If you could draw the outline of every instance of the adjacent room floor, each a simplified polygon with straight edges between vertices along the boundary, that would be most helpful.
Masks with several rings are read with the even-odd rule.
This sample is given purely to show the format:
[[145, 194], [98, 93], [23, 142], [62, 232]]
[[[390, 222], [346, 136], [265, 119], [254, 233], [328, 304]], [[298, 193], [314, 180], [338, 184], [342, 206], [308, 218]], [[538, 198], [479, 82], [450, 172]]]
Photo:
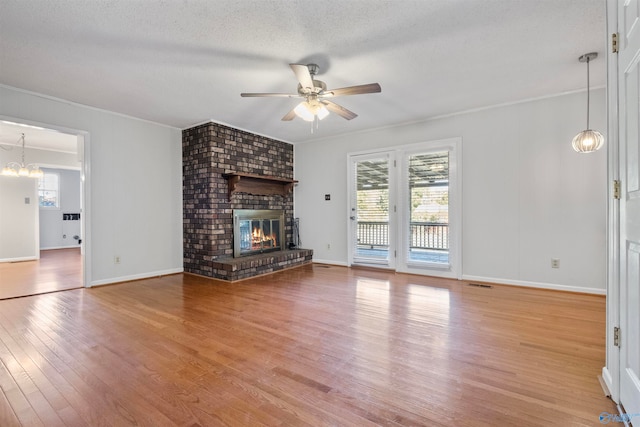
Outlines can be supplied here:
[[82, 262], [80, 248], [71, 248], [67, 249], [44, 250], [40, 252], [40, 260], [4, 263], [0, 263], [0, 299], [12, 298], [78, 288], [82, 286]]
[[605, 362], [605, 297], [599, 296], [495, 285], [483, 287], [463, 282], [379, 271], [313, 264], [233, 284], [181, 274], [88, 289], [81, 289], [0, 301], [0, 418], [3, 425], [228, 426], [544, 426], [599, 425], [600, 413], [616, 411], [612, 402], [605, 397], [596, 378]]

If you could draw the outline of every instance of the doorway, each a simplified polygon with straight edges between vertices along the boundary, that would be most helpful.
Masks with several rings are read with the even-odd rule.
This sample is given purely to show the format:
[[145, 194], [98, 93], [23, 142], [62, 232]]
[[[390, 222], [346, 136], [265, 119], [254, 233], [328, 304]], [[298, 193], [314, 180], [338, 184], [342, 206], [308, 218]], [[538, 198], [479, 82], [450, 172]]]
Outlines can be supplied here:
[[395, 201], [390, 198], [396, 194], [390, 184], [395, 176], [392, 172], [395, 162], [394, 152], [375, 153], [351, 156], [350, 161], [350, 218], [351, 227], [349, 248], [351, 253], [350, 264], [372, 265], [384, 268], [394, 268], [396, 255], [394, 226], [396, 213]]
[[461, 238], [460, 150], [461, 138], [454, 138], [398, 147], [392, 150], [349, 154], [349, 264], [391, 269], [404, 272], [445, 277], [460, 278]]
[[[0, 143], [3, 147], [1, 154], [3, 164], [22, 154], [26, 163], [32, 163], [47, 171], [57, 171], [56, 176], [69, 172], [75, 175], [73, 188], [59, 189], [58, 195], [50, 188], [42, 189], [42, 179], [26, 177], [2, 177], [5, 183], [29, 180], [34, 192], [31, 196], [2, 200], [5, 210], [18, 212], [27, 206], [35, 212], [30, 230], [35, 229], [28, 251], [13, 257], [8, 251], [0, 260], [0, 281], [5, 292], [0, 292], [0, 299], [37, 294], [80, 287], [90, 283], [86, 248], [88, 211], [85, 207], [87, 199], [87, 170], [85, 158], [87, 151], [88, 134], [84, 132], [0, 115]], [[42, 238], [40, 223], [44, 220], [42, 208], [59, 226], [52, 232], [59, 238], [59, 242]], [[65, 194], [73, 199], [73, 212], [67, 212], [64, 206], [51, 206], [57, 197], [65, 198]], [[13, 143], [13, 137], [24, 133], [26, 141], [24, 153]], [[12, 247], [11, 239], [3, 239], [5, 249]]]

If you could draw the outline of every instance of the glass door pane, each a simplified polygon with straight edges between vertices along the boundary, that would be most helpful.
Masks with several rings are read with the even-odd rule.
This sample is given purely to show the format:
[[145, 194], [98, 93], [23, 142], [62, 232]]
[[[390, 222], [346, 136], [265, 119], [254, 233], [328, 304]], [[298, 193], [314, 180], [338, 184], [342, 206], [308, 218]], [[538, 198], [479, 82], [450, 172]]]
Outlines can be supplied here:
[[425, 154], [413, 154], [408, 157], [408, 180], [409, 208], [409, 234], [406, 262], [422, 264], [431, 263], [449, 265], [449, 151], [443, 151]]
[[391, 254], [393, 250], [391, 243], [390, 210], [390, 182], [389, 178], [390, 168], [390, 162], [388, 154], [380, 157], [361, 159], [355, 159], [352, 163], [352, 174], [354, 193], [352, 197], [351, 217], [353, 230], [351, 243], [354, 263], [390, 265]]

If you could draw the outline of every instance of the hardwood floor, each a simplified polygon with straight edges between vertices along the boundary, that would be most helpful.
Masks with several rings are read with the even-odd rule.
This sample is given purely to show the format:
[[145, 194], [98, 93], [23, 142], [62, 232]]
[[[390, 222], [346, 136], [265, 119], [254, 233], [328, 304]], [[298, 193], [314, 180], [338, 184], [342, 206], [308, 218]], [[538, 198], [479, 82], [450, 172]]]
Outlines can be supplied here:
[[494, 285], [486, 289], [455, 281], [315, 264], [232, 284], [181, 274], [114, 285], [0, 301], [0, 425], [93, 426], [261, 426], [598, 426], [600, 412], [614, 413], [615, 405], [602, 394], [597, 378], [604, 363], [605, 297]]
[[0, 263], [0, 299], [12, 298], [71, 289], [82, 287], [82, 262], [80, 248], [45, 250], [41, 251], [40, 260], [8, 263]]

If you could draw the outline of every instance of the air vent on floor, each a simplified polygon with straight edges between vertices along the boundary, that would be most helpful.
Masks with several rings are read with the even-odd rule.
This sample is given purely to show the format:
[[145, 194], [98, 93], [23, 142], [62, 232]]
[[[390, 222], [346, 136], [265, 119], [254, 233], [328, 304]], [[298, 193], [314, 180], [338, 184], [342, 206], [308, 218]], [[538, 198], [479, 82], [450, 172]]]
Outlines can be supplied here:
[[466, 286], [481, 288], [486, 288], [491, 289], [492, 287], [491, 285], [483, 284], [474, 283], [470, 283]]

